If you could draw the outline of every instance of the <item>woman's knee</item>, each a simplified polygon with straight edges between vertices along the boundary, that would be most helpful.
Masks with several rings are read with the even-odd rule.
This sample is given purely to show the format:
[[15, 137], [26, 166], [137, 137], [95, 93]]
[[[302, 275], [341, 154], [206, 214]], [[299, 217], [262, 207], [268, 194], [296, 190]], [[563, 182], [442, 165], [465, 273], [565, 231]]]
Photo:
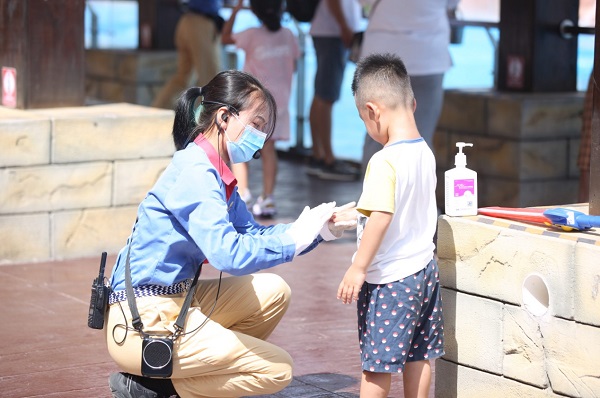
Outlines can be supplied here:
[[293, 362], [291, 356], [285, 351], [281, 349], [278, 355], [277, 361], [272, 361], [268, 374], [262, 375], [264, 378], [265, 394], [272, 394], [282, 390], [289, 385], [292, 380]]
[[271, 298], [274, 303], [282, 304], [288, 307], [291, 296], [291, 289], [285, 280], [279, 275], [269, 273], [255, 274], [255, 284], [260, 285], [256, 287], [257, 291]]

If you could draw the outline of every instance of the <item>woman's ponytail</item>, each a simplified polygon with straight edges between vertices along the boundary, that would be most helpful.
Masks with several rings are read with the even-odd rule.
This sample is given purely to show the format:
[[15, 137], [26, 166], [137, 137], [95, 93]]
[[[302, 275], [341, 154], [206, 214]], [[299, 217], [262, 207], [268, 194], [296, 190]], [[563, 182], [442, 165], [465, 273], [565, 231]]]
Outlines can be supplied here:
[[197, 125], [197, 121], [194, 106], [198, 98], [202, 96], [203, 91], [202, 87], [192, 87], [183, 92], [178, 99], [176, 104], [174, 121], [172, 134], [176, 150], [180, 150], [185, 148], [187, 144], [196, 138], [197, 133], [196, 129]]

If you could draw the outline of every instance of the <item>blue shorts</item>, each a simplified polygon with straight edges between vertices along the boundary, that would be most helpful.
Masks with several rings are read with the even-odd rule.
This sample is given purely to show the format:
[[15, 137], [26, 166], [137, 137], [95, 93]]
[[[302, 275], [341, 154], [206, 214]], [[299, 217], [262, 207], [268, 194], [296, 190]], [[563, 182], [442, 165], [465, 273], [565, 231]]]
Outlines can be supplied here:
[[444, 355], [444, 343], [443, 320], [438, 268], [436, 263], [433, 259], [426, 268], [402, 280], [385, 284], [363, 284], [357, 304], [359, 341], [363, 370], [378, 373], [402, 373], [406, 362], [434, 359]]
[[348, 52], [341, 39], [336, 37], [312, 37], [315, 50], [317, 63], [317, 68], [315, 78], [314, 93], [320, 98], [327, 101], [334, 102], [338, 100], [340, 96], [341, 89]]

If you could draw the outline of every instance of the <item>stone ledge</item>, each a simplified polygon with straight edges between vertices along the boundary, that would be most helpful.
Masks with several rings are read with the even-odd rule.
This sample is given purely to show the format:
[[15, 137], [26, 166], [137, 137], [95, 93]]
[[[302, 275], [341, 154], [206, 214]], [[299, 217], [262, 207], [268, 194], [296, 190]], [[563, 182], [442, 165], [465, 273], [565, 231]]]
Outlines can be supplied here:
[[[450, 217], [443, 215], [438, 220], [438, 254], [444, 303], [446, 355], [436, 363], [436, 397], [507, 396], [532, 397], [545, 396], [600, 397], [600, 370], [597, 365], [600, 349], [600, 316], [599, 307], [600, 269], [597, 262], [600, 257], [600, 233], [596, 230], [581, 232], [567, 232], [540, 224], [521, 222], [484, 216]], [[552, 206], [568, 207], [587, 213], [587, 204]], [[449, 390], [444, 386], [457, 386]]]
[[124, 103], [115, 104], [30, 110], [14, 110], [0, 107], [0, 181], [0, 237], [3, 244], [0, 248], [0, 263], [44, 261], [99, 255], [103, 250], [115, 254], [122, 246], [132, 227], [137, 206], [171, 159], [174, 149], [171, 134], [174, 112]]
[[[450, 217], [445, 215], [440, 217], [438, 224], [438, 255], [440, 266], [446, 272], [441, 272], [442, 284], [448, 288], [517, 305], [522, 305], [522, 283], [530, 273], [542, 274], [550, 292], [549, 310], [551, 315], [600, 326], [600, 312], [593, 320], [592, 313], [600, 301], [600, 297], [592, 299], [600, 281], [593, 282], [600, 271], [597, 267], [597, 260], [600, 256], [600, 235], [596, 232], [567, 232], [540, 224], [526, 223], [484, 216], [464, 217]], [[588, 281], [587, 287], [583, 293], [575, 288], [575, 281], [583, 278]], [[568, 207], [587, 213], [587, 205], [561, 206]], [[578, 319], [575, 314], [582, 314], [583, 319]], [[579, 305], [575, 312], [575, 300]]]

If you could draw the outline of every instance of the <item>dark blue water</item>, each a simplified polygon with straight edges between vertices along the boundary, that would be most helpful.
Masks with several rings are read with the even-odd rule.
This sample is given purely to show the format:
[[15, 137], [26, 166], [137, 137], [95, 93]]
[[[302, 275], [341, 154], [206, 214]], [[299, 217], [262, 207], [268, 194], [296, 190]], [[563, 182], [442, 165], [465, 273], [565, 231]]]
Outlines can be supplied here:
[[[462, 43], [450, 46], [454, 66], [444, 77], [444, 86], [449, 89], [459, 88], [488, 89], [494, 87], [494, 42], [497, 43], [499, 34], [497, 29], [487, 30], [481, 27], [467, 27], [464, 31]], [[97, 44], [99, 48], [137, 48], [138, 36], [137, 1], [88, 0], [85, 16], [86, 34], [85, 41], [88, 48], [92, 46], [91, 29], [91, 10], [98, 16], [98, 29]], [[349, 63], [346, 70], [340, 99], [334, 106], [333, 125], [333, 147], [337, 157], [360, 161], [362, 144], [364, 136], [364, 126], [358, 116], [350, 90], [351, 79], [354, 71], [354, 65]], [[581, 35], [578, 39], [577, 90], [585, 90], [593, 64], [594, 52], [594, 35]], [[315, 70], [315, 58], [310, 38], [306, 42], [306, 71], [304, 89], [305, 114], [307, 114], [313, 94], [313, 81]], [[240, 11], [233, 31], [239, 31], [259, 23], [250, 11]], [[277, 143], [281, 149], [297, 146], [296, 127], [292, 122], [290, 141]], [[296, 120], [297, 110], [297, 90], [295, 81], [290, 104], [291, 120]], [[298, 34], [298, 28], [307, 33], [309, 27], [307, 24], [295, 25], [290, 20], [286, 20], [285, 25]], [[308, 147], [312, 146], [307, 122], [304, 128], [303, 146]], [[243, 52], [238, 52], [238, 69], [243, 66]], [[229, 10], [224, 10], [223, 16], [228, 18]]]

